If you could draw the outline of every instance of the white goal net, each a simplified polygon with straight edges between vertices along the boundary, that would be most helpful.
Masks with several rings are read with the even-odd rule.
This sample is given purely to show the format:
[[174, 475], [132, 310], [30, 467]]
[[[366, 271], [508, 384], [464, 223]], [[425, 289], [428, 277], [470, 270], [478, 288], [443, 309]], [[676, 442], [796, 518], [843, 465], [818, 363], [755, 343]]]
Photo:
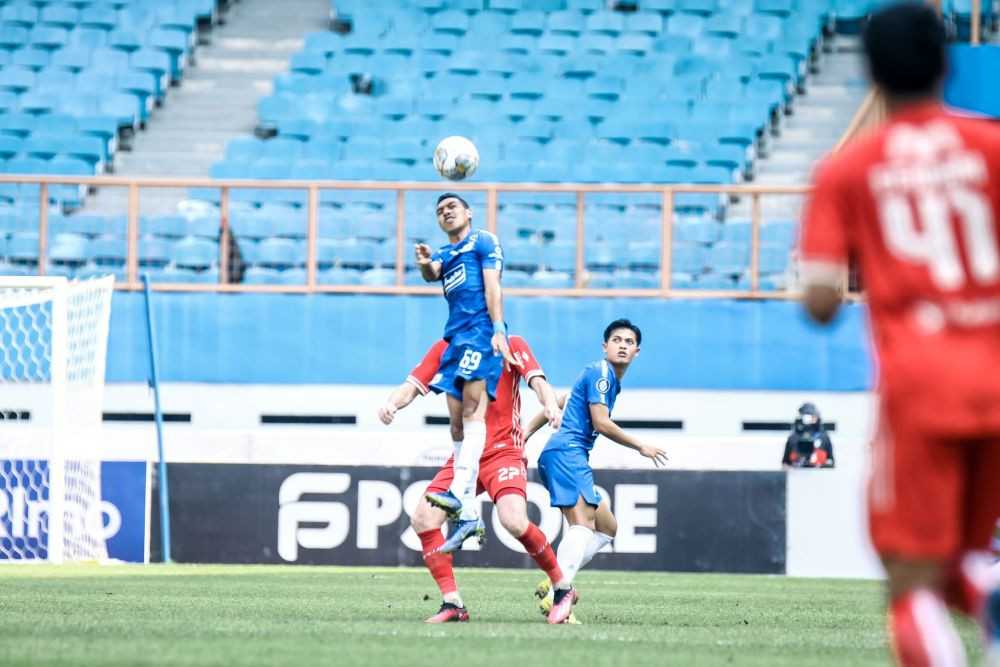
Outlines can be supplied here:
[[0, 561], [74, 561], [106, 559], [100, 484], [101, 436], [104, 377], [113, 277], [68, 282], [65, 278], [24, 278], [0, 276]]

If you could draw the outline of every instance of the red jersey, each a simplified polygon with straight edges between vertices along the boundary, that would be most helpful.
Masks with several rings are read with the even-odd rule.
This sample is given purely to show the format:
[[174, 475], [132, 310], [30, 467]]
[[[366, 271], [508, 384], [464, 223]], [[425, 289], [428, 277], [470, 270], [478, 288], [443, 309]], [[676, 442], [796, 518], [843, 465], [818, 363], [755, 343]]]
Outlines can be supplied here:
[[[484, 456], [493, 450], [509, 446], [522, 450], [524, 444], [520, 413], [521, 404], [519, 386], [522, 378], [527, 382], [537, 376], [545, 376], [543, 371], [525, 339], [517, 335], [508, 337], [511, 354], [522, 363], [521, 367], [505, 364], [497, 385], [495, 400], [490, 403], [486, 415], [487, 440]], [[447, 341], [440, 339], [430, 348], [422, 361], [412, 370], [407, 379], [423, 395], [427, 393], [437, 374], [441, 358], [448, 345]]]
[[880, 391], [886, 409], [924, 432], [957, 437], [1000, 433], [1000, 218], [1000, 127], [984, 120], [952, 116], [935, 103], [895, 113], [883, 129], [855, 142], [831, 158], [819, 169], [805, 215], [801, 246], [804, 282], [816, 284], [835, 280], [851, 256], [857, 259], [868, 297], [875, 345], [880, 364]]

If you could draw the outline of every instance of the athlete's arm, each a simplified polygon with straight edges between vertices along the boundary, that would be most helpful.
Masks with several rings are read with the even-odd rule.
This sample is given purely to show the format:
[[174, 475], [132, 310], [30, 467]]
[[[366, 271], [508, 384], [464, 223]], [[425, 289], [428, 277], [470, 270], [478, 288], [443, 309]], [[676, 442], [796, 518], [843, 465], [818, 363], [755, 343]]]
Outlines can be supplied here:
[[815, 187], [808, 201], [802, 226], [800, 252], [801, 261], [800, 278], [805, 288], [803, 299], [804, 306], [811, 317], [821, 324], [829, 323], [835, 315], [842, 301], [841, 290], [849, 252], [849, 244], [846, 225], [851, 213], [849, 192], [835, 171], [822, 167], [817, 173]]
[[409, 405], [420, 393], [415, 385], [409, 382], [404, 382], [397, 387], [390, 395], [386, 402], [378, 411], [378, 415], [383, 424], [388, 425], [392, 422], [397, 411]]
[[434, 282], [440, 280], [441, 262], [432, 260], [433, 251], [427, 244], [419, 243], [415, 245], [415, 253], [417, 265], [424, 280], [428, 282]]
[[494, 333], [491, 341], [494, 353], [502, 355], [505, 361], [514, 366], [519, 366], [520, 362], [511, 354], [505, 328], [503, 313], [502, 291], [500, 283], [500, 270], [483, 268], [482, 271], [487, 309], [491, 320], [494, 324]]
[[[540, 412], [530, 421], [525, 430], [524, 441], [526, 443], [530, 437], [549, 421], [544, 410]], [[569, 394], [565, 394], [557, 400], [557, 405], [560, 410], [564, 408], [566, 400], [568, 399]]]
[[562, 414], [560, 406], [554, 391], [552, 387], [542, 375], [536, 375], [528, 382], [529, 386], [534, 392], [543, 406], [543, 411], [540, 413], [554, 430], [558, 429], [561, 423]]
[[609, 411], [606, 405], [599, 403], [593, 403], [589, 405], [591, 418], [595, 429], [598, 433], [621, 445], [634, 449], [644, 456], [653, 460], [655, 466], [666, 465], [668, 458], [664, 450], [644, 444], [629, 434], [611, 420]]

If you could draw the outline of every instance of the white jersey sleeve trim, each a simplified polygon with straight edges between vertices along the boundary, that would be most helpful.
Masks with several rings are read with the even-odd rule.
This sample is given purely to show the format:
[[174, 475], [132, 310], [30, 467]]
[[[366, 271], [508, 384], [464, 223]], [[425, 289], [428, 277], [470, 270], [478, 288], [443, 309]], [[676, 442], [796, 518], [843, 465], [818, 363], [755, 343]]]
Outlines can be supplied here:
[[527, 373], [525, 377], [525, 382], [528, 383], [535, 377], [542, 376], [540, 377], [545, 377], [544, 371], [540, 370], [532, 370]]
[[427, 394], [429, 392], [429, 388], [419, 381], [418, 379], [411, 375], [406, 378], [406, 382], [407, 382], [414, 386], [422, 396]]

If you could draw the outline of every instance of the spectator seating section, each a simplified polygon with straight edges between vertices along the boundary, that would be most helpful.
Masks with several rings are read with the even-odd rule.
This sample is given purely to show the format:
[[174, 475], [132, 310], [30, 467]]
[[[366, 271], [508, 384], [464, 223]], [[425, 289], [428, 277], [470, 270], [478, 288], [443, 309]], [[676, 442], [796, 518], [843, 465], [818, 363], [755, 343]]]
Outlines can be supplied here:
[[[216, 178], [438, 180], [430, 162], [433, 148], [442, 137], [458, 133], [474, 139], [482, 157], [476, 181], [503, 181], [727, 184], [743, 180], [752, 170], [760, 149], [803, 83], [825, 30], [833, 21], [833, 0], [791, 0], [640, 2], [635, 12], [606, 10], [603, 2], [491, 0], [339, 0], [331, 11], [346, 32], [311, 33], [258, 108], [261, 128], [275, 132], [273, 138], [239, 137], [228, 142], [225, 158], [211, 169]], [[319, 269], [337, 272], [322, 281], [377, 285], [387, 274], [364, 277], [356, 272], [395, 268], [395, 201], [384, 193], [321, 190]], [[672, 284], [678, 287], [735, 289], [748, 283], [750, 237], [746, 221], [725, 221], [727, 198], [685, 192], [675, 197], [674, 238], [683, 239], [672, 252]], [[592, 286], [659, 287], [660, 256], [659, 207], [622, 197], [609, 205], [587, 205], [586, 284]], [[538, 195], [501, 195], [500, 233], [506, 243], [510, 285], [573, 286], [576, 267], [574, 204], [540, 204]], [[255, 256], [268, 237], [281, 236], [263, 210], [284, 207], [301, 217], [305, 191], [244, 188], [231, 191], [232, 225], [256, 267], [252, 280], [273, 284], [287, 268], [303, 268]], [[761, 239], [761, 287], [784, 286], [795, 227], [783, 222], [766, 225], [774, 240]], [[410, 193], [405, 214], [407, 240], [437, 238], [430, 201], [419, 205]], [[422, 284], [406, 247], [407, 284]], [[217, 203], [218, 190], [198, 188], [191, 196]], [[361, 246], [360, 230], [368, 230], [376, 249]]]
[[[80, 0], [64, 1], [19, 0], [0, 3], [0, 169], [7, 174], [49, 174], [92, 175], [106, 172], [118, 147], [119, 131], [139, 129], [174, 79], [180, 77], [196, 40], [198, 20], [211, 20], [216, 11], [215, 0], [187, 0], [165, 3], [154, 0]], [[77, 186], [51, 186], [48, 201], [67, 210], [80, 207], [85, 192]], [[38, 187], [9, 185], [0, 188], [0, 201], [21, 202], [37, 207]]]

